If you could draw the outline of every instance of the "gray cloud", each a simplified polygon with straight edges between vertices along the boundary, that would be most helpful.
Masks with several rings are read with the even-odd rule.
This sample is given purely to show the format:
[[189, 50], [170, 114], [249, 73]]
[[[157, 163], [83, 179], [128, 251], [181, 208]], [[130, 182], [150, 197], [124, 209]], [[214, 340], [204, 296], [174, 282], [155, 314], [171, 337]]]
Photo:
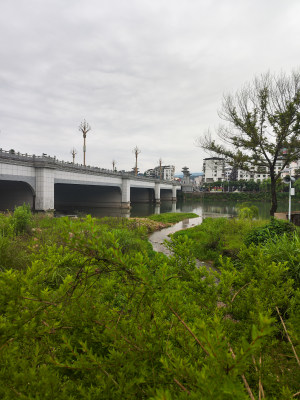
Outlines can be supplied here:
[[97, 0], [44, 0], [2, 0], [0, 7], [0, 96], [0, 147], [24, 152], [40, 154], [44, 152], [71, 161], [70, 149], [74, 147], [78, 149], [77, 161], [82, 159], [82, 139], [77, 127], [85, 117], [92, 127], [87, 139], [87, 159], [89, 164], [110, 167], [112, 159], [116, 160], [118, 169], [129, 169], [134, 165], [133, 146], [138, 145], [142, 151], [139, 157], [141, 171], [153, 167], [161, 156], [166, 163], [174, 163], [178, 172], [185, 164], [195, 171], [201, 170], [204, 153], [194, 146], [195, 138], [202, 135], [207, 128], [213, 128], [219, 124], [217, 112], [224, 92], [233, 92], [255, 75], [270, 70], [274, 72], [289, 71], [299, 66], [299, 39], [300, 29], [297, 19], [300, 9], [298, 0], [281, 1], [277, 0], [243, 0], [239, 2], [232, 0], [191, 0], [184, 2], [177, 0]]

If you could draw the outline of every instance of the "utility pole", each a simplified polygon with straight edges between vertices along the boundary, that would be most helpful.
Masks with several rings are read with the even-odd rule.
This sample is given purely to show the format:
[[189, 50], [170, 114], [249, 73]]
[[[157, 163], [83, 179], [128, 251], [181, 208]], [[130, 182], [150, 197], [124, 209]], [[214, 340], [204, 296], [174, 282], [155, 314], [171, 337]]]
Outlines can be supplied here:
[[138, 156], [141, 152], [141, 151], [136, 145], [134, 149], [133, 148], [133, 152], [135, 155], [135, 175], [137, 175], [138, 168], [137, 167], [137, 162]]
[[112, 160], [113, 171], [115, 171], [115, 167], [116, 163], [115, 160]]
[[289, 168], [290, 175], [285, 176], [283, 179], [283, 181], [284, 183], [289, 185], [289, 194], [288, 211], [288, 219], [291, 223], [291, 212], [292, 214], [291, 207], [291, 196], [294, 196], [295, 194], [295, 188], [292, 187], [292, 183], [295, 182], [295, 178], [291, 176], [291, 168]]
[[73, 165], [75, 162], [75, 157], [77, 153], [76, 149], [74, 147], [71, 151], [72, 156], [73, 160]]
[[86, 163], [86, 139], [87, 131], [88, 133], [91, 129], [90, 125], [87, 123], [85, 119], [84, 119], [83, 123], [82, 121], [79, 127], [79, 131], [81, 131], [83, 135], [84, 144], [83, 145], [83, 164], [85, 167]]

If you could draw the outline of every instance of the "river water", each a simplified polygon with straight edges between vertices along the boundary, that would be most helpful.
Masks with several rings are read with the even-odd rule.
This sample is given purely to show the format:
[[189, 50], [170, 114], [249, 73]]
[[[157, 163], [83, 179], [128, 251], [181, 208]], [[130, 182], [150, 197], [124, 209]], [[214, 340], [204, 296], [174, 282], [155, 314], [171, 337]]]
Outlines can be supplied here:
[[[162, 202], [160, 206], [157, 206], [153, 204], [132, 204], [131, 210], [122, 210], [115, 208], [87, 208], [83, 207], [74, 209], [72, 208], [66, 208], [63, 210], [57, 210], [57, 215], [68, 214], [84, 215], [89, 214], [95, 217], [115, 216], [116, 217], [146, 217], [153, 214], [157, 214], [169, 212], [193, 212], [204, 218], [208, 217], [229, 216], [233, 216], [237, 215], [236, 202], [231, 202], [202, 199], [198, 199], [196, 200], [191, 200], [187, 202], [179, 201], [177, 203], [171, 202]], [[269, 216], [270, 202], [258, 202], [253, 204], [257, 206], [259, 210], [259, 218], [267, 219]], [[288, 207], [287, 201], [278, 205], [278, 212], [282, 212], [287, 211]]]
[[169, 235], [178, 231], [190, 228], [194, 226], [198, 225], [202, 223], [203, 219], [202, 217], [200, 217], [196, 218], [186, 219], [167, 228], [155, 232], [150, 235], [149, 240], [153, 246], [153, 250], [157, 252], [161, 252], [167, 255], [169, 255], [172, 253], [163, 244], [165, 240], [169, 240]]
[[[152, 245], [154, 251], [158, 252], [163, 253], [168, 256], [171, 256], [172, 254], [171, 250], [166, 246], [166, 241], [170, 241], [171, 239], [169, 235], [181, 230], [191, 228], [202, 223], [203, 217], [194, 218], [186, 219], [171, 226], [155, 232], [150, 235], [148, 239]], [[208, 271], [212, 271], [220, 273], [220, 271], [215, 267], [214, 267], [212, 262], [196, 260], [196, 265], [199, 267], [204, 266]]]

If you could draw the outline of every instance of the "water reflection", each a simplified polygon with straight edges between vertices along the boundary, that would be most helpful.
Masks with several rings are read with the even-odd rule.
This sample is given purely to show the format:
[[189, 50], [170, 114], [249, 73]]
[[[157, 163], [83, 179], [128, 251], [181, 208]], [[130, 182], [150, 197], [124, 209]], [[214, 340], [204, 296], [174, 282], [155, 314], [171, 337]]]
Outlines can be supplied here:
[[[104, 208], [97, 208], [77, 207], [76, 209], [72, 208], [65, 208], [56, 212], [57, 215], [66, 215], [75, 214], [81, 216], [88, 214], [90, 214], [95, 217], [103, 217], [107, 216], [120, 217], [145, 217], [154, 214], [159, 214], [169, 212], [193, 212], [197, 214], [201, 217], [236, 216], [237, 214], [237, 202], [213, 201], [201, 199], [201, 200], [185, 202], [179, 202], [165, 201], [158, 205], [148, 203], [132, 204], [132, 209]], [[257, 206], [259, 210], [259, 218], [269, 218], [270, 203], [267, 202], [252, 203]], [[285, 202], [278, 205], [278, 212], [282, 212], [287, 211], [287, 205]]]

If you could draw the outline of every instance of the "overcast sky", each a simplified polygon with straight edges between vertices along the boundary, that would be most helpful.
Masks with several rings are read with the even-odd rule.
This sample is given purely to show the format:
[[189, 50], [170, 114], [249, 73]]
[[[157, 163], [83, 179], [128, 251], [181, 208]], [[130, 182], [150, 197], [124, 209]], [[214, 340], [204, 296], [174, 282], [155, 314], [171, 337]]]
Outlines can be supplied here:
[[164, 164], [175, 164], [177, 174], [186, 165], [193, 172], [202, 171], [202, 159], [208, 155], [195, 146], [195, 140], [209, 128], [213, 131], [220, 122], [217, 112], [221, 105], [223, 93], [234, 92], [253, 77], [269, 70], [273, 73], [283, 71], [289, 73], [300, 66], [300, 0], [53, 0], [0, 0], [0, 147], [6, 150], [13, 149], [20, 152], [40, 155], [44, 153], [68, 161], [72, 160], [71, 151], [73, 147], [77, 149], [76, 162], [83, 163], [82, 136], [77, 129], [84, 117], [92, 127], [87, 137], [87, 164], [111, 169], [114, 159], [118, 170], [130, 170], [134, 165], [133, 148], [137, 145], [141, 151], [138, 164], [141, 172], [157, 165], [160, 157]]

